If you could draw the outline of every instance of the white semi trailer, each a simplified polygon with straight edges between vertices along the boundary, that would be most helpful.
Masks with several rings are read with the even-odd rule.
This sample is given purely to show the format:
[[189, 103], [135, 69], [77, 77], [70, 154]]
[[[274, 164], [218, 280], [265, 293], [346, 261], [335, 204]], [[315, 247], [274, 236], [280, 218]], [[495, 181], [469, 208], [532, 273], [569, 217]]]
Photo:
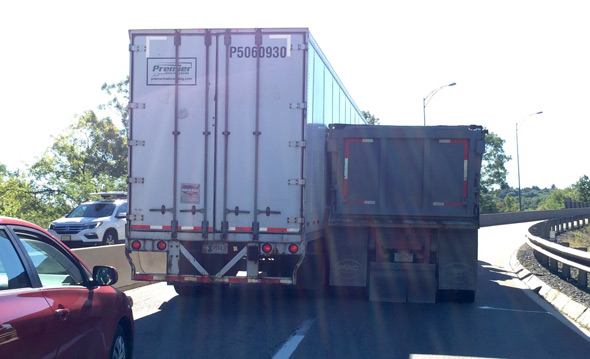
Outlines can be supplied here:
[[[179, 293], [191, 293], [193, 283], [262, 283], [303, 284], [303, 270], [299, 271], [310, 248], [325, 236], [328, 210], [326, 135], [330, 123], [364, 124], [363, 116], [307, 29], [192, 29], [188, 30], [130, 30], [130, 111], [128, 191], [129, 201], [126, 248], [134, 280], [163, 281], [173, 284]], [[308, 284], [317, 280], [313, 265], [306, 275]]]

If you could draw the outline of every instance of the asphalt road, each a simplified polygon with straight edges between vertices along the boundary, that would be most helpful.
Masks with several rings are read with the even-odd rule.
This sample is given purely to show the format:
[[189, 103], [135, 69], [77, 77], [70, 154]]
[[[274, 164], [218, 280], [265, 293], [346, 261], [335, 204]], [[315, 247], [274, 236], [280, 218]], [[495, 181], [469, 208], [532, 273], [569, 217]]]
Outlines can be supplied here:
[[224, 289], [203, 288], [202, 294], [190, 300], [178, 297], [172, 287], [160, 284], [135, 289], [127, 292], [135, 301], [136, 331], [135, 358], [278, 358], [430, 358], [585, 358], [590, 356], [590, 341], [560, 315], [528, 291], [515, 279], [508, 264], [509, 258], [524, 241], [524, 232], [530, 223], [481, 228], [479, 232], [479, 276], [478, 289], [474, 303], [401, 304], [368, 302], [362, 292], [342, 292], [319, 298], [307, 297], [283, 287], [234, 286]]

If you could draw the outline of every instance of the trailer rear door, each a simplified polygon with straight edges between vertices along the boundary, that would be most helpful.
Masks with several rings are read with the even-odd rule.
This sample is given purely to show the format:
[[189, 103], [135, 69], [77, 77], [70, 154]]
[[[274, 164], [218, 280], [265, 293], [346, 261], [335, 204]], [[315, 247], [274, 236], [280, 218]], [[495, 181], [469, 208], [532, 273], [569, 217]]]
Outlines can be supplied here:
[[131, 31], [131, 101], [129, 183], [130, 218], [131, 230], [145, 238], [170, 238], [170, 230], [181, 238], [195, 238], [188, 233], [220, 233], [225, 237], [231, 233], [284, 232], [299, 232], [302, 203], [303, 170], [305, 87], [305, 55], [306, 31], [218, 30]]

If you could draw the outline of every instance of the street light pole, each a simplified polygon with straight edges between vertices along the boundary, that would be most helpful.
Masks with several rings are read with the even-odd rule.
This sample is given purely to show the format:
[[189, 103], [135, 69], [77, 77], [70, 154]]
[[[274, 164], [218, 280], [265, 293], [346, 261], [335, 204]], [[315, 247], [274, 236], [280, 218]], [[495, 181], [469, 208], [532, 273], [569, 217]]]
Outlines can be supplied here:
[[427, 96], [423, 98], [423, 110], [424, 122], [424, 126], [426, 126], [426, 120], [425, 109], [428, 104], [432, 98], [437, 92], [446, 87], [454, 86], [457, 84], [454, 82], [447, 85], [444, 85], [435, 89], [428, 94]]
[[[517, 164], [518, 182], [518, 186], [519, 206], [519, 211], [523, 212], [522, 211], [521, 191], [520, 176], [519, 155], [518, 134], [518, 121], [516, 124], [516, 136], [517, 156]], [[520, 122], [522, 123], [529, 117], [535, 115], [539, 115], [543, 113], [543, 111], [539, 111], [539, 112], [529, 114], [529, 115], [523, 118]]]

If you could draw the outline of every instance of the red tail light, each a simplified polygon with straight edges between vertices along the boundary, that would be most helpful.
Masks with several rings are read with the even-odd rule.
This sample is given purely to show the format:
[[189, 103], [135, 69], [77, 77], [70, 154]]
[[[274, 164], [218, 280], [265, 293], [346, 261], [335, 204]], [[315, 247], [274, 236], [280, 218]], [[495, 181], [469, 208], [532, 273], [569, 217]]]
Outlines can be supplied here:
[[265, 253], [270, 253], [272, 250], [272, 246], [268, 243], [266, 243], [262, 245], [262, 251]]
[[298, 245], [296, 244], [290, 244], [288, 248], [289, 252], [293, 254], [297, 253], [299, 249]]
[[132, 249], [137, 250], [139, 250], [141, 247], [141, 242], [140, 242], [136, 240], [131, 243], [131, 245]]
[[162, 251], [166, 249], [167, 245], [165, 241], [159, 241], [157, 244], [157, 248]]

